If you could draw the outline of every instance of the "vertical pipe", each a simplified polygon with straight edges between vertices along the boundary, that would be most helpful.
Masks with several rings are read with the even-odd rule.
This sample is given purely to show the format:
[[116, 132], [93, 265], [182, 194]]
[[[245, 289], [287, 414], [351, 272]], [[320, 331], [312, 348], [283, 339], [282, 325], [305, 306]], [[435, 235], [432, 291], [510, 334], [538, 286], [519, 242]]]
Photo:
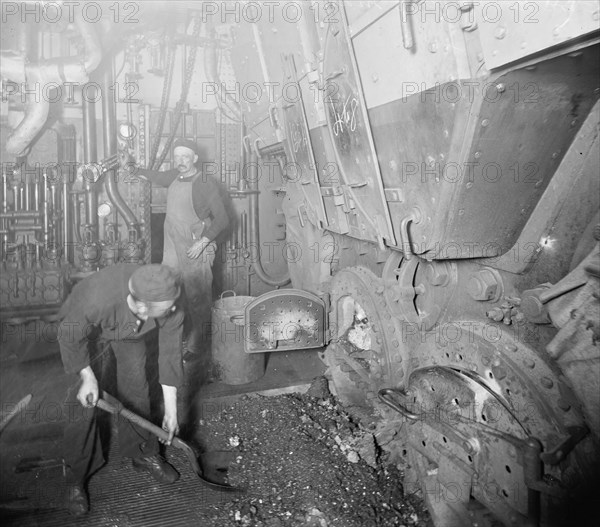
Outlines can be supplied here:
[[39, 211], [39, 179], [37, 175], [36, 174], [36, 179], [34, 185], [34, 209], [35, 211]]
[[14, 182], [12, 186], [13, 196], [13, 210], [16, 211], [20, 210], [19, 203], [20, 196], [19, 191], [19, 187], [18, 183]]
[[[8, 223], [8, 220], [3, 218], [0, 223], [3, 232], [2, 237], [2, 246], [0, 249], [0, 254], [2, 258], [2, 262], [4, 262], [7, 253], [8, 245], [8, 231], [7, 227]], [[8, 188], [7, 181], [7, 175], [5, 169], [2, 172], [2, 188], [3, 192], [2, 197], [2, 212], [6, 213], [8, 208], [7, 197]]]
[[44, 250], [48, 251], [49, 239], [49, 221], [48, 198], [47, 175], [47, 171], [43, 171], [43, 176], [43, 232]]
[[52, 234], [52, 241], [55, 245], [60, 243], [59, 236], [60, 231], [58, 227], [58, 201], [57, 186], [53, 178], [50, 188], [51, 192], [51, 211], [53, 220], [51, 224]]
[[232, 250], [236, 250], [239, 249], [238, 231], [239, 227], [239, 222], [235, 221], [234, 225], [231, 232], [232, 236], [230, 241]]
[[[95, 101], [97, 97], [96, 89], [94, 84], [86, 85], [85, 94], [82, 104], [83, 112], [83, 131], [84, 163], [92, 163], [98, 161], [97, 146], [96, 121], [96, 116]], [[97, 198], [93, 182], [85, 179], [85, 199], [86, 203], [85, 214], [85, 223], [91, 225], [94, 239], [98, 238]]]
[[241, 249], [246, 251], [247, 247], [247, 215], [246, 211], [242, 211], [240, 218], [240, 231]]
[[31, 210], [30, 195], [30, 185], [27, 176], [27, 174], [25, 174], [24, 183], [24, 192], [25, 198], [24, 209], [27, 211]]
[[103, 132], [104, 158], [107, 158], [113, 155], [117, 154], [118, 145], [117, 141], [116, 110], [112, 97], [109, 96], [111, 89], [114, 89], [114, 74], [112, 64], [105, 69], [103, 76], [102, 89], [102, 110]]
[[256, 256], [252, 264], [256, 276], [263, 282], [269, 285], [276, 287], [284, 286], [290, 283], [289, 273], [279, 279], [274, 278], [268, 275], [263, 267], [260, 255], [259, 203], [258, 196], [258, 157], [255, 151], [251, 151], [249, 158], [248, 171], [248, 186], [252, 191], [249, 196], [249, 237], [251, 246], [256, 248]]
[[7, 197], [8, 187], [7, 176], [6, 171], [3, 171], [2, 174], [3, 189], [2, 202], [2, 210], [5, 214], [7, 211]]
[[63, 251], [65, 263], [73, 263], [72, 249], [73, 249], [70, 237], [71, 221], [71, 212], [69, 196], [69, 186], [66, 178], [63, 182], [62, 191], [62, 198], [63, 218], [62, 222], [63, 232]]
[[541, 442], [535, 438], [531, 437], [527, 440], [524, 452], [524, 462], [525, 482], [528, 487], [528, 512], [527, 516], [531, 526], [535, 526], [539, 525], [540, 513], [540, 492], [534, 488], [543, 479], [543, 465], [540, 456], [542, 449]]
[[[34, 211], [39, 212], [40, 205], [39, 201], [39, 174], [36, 174], [34, 185]], [[36, 257], [37, 265], [41, 267], [41, 261], [42, 255], [41, 246], [38, 241], [36, 245]], [[38, 224], [39, 219], [36, 216], [35, 224]]]

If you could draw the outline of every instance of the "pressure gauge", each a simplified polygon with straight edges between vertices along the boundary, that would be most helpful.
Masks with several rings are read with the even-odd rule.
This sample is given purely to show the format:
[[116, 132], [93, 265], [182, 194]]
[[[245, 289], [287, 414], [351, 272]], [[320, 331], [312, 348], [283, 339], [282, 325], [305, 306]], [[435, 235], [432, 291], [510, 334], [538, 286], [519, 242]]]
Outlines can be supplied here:
[[104, 202], [98, 206], [97, 213], [100, 218], [105, 217], [111, 214], [112, 210], [112, 208], [111, 204], [107, 202]]
[[118, 134], [121, 139], [126, 141], [130, 141], [134, 139], [137, 134], [137, 129], [132, 123], [128, 122], [124, 122], [119, 125], [118, 130]]

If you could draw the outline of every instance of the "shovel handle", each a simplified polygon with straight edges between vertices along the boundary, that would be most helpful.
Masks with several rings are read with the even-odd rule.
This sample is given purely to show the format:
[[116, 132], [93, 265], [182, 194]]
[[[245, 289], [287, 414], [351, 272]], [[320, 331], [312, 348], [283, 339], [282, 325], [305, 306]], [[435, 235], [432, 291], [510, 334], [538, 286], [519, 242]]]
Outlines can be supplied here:
[[104, 400], [99, 397], [96, 407], [113, 414], [118, 414], [125, 418], [131, 422], [150, 432], [163, 441], [168, 441], [169, 437], [169, 433], [145, 419], [120, 405], [113, 405]]
[[[109, 403], [100, 397], [97, 402], [96, 406], [101, 409], [112, 414], [118, 414], [135, 424], [157, 436], [159, 439], [168, 440], [169, 434], [164, 430], [138, 415], [133, 412], [126, 409], [119, 403], [114, 405]], [[193, 469], [205, 485], [214, 490], [229, 492], [243, 492], [243, 490], [231, 486], [227, 484], [214, 482], [209, 480], [204, 477], [203, 470], [199, 463], [193, 450], [190, 445], [178, 438], [174, 437], [171, 444], [175, 447], [183, 451], [188, 459]]]

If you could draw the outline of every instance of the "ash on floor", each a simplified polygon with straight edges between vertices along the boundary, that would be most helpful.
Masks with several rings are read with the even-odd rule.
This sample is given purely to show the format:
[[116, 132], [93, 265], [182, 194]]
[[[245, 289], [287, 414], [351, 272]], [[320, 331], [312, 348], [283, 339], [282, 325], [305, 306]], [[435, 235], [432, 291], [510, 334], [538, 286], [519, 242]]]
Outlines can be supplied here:
[[395, 466], [383, 466], [373, 435], [352, 421], [333, 397], [320, 398], [297, 394], [287, 394], [274, 397], [244, 396], [232, 405], [221, 409], [219, 413], [200, 420], [198, 433], [208, 449], [236, 451], [237, 456], [229, 471], [229, 483], [247, 489], [246, 493], [229, 502], [207, 507], [202, 513], [206, 525], [222, 526], [283, 527], [323, 527], [426, 526], [429, 518], [420, 497], [403, 495], [401, 474]]

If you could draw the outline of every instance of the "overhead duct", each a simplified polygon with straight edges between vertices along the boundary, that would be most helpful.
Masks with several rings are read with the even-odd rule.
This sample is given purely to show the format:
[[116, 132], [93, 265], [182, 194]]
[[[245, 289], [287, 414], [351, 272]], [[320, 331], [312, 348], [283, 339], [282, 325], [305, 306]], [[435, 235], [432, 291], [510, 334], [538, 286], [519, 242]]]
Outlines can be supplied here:
[[3, 53], [0, 68], [0, 73], [2, 77], [20, 85], [23, 94], [28, 94], [24, 117], [7, 140], [6, 151], [17, 156], [25, 155], [26, 150], [44, 125], [48, 117], [50, 106], [48, 98], [39, 96], [40, 91], [52, 85], [60, 86], [67, 82], [79, 84], [86, 83], [89, 79], [89, 74], [97, 68], [101, 59], [101, 49], [98, 37], [92, 26], [81, 19], [76, 17], [76, 25], [84, 41], [85, 51], [83, 57], [74, 57], [51, 59], [35, 63], [26, 63], [27, 56], [13, 53]]

